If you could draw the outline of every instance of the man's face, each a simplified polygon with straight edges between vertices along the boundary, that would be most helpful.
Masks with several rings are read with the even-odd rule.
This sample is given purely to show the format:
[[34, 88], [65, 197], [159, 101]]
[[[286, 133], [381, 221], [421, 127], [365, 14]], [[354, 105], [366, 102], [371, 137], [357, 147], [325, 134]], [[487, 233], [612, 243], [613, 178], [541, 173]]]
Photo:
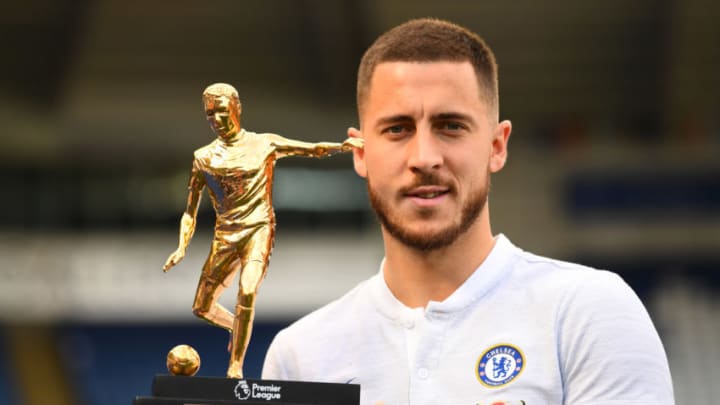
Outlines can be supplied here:
[[240, 109], [238, 101], [232, 98], [220, 96], [210, 97], [206, 100], [205, 108], [208, 122], [216, 134], [222, 138], [230, 138], [240, 131]]
[[499, 124], [480, 94], [474, 70], [469, 62], [432, 62], [428, 63], [386, 62], [376, 66], [362, 109], [361, 130], [350, 130], [350, 136], [359, 136], [365, 139], [364, 149], [355, 151], [355, 168], [359, 175], [367, 178], [370, 198], [386, 233], [408, 246], [421, 250], [432, 250], [450, 245], [473, 224], [486, 205], [490, 173], [500, 170], [505, 163], [507, 139], [510, 133], [510, 124], [507, 120]]

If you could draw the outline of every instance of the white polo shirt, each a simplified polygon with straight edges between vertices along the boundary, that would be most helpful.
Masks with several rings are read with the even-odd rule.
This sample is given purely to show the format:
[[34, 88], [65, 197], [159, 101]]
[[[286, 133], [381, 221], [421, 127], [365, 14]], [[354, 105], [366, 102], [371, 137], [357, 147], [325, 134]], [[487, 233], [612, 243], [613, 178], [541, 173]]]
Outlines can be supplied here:
[[396, 299], [385, 284], [382, 272], [363, 282], [341, 298], [306, 316], [278, 334], [269, 349], [263, 371], [263, 378], [360, 384], [362, 405], [428, 404], [471, 405], [509, 404], [546, 405], [654, 405], [673, 404], [672, 383], [663, 346], [644, 307], [634, 292], [616, 274], [540, 257], [523, 251], [500, 234], [489, 256], [464, 284], [443, 302], [430, 302], [426, 308], [408, 308]]

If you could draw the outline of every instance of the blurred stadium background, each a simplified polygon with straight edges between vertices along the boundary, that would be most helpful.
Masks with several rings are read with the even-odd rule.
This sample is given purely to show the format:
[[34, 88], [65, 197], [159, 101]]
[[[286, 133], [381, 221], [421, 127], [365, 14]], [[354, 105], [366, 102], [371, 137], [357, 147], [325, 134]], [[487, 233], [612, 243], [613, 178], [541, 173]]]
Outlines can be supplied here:
[[[500, 62], [501, 116], [514, 120], [509, 166], [494, 178], [491, 199], [494, 231], [504, 233], [525, 250], [617, 271], [639, 292], [664, 340], [673, 373], [677, 404], [714, 404], [720, 396], [720, 163], [720, 3], [707, 0], [507, 1], [296, 0], [243, 1], [29, 0], [0, 4], [0, 305], [0, 404], [129, 404], [135, 395], [148, 395], [153, 374], [164, 372], [164, 356], [171, 347], [182, 342], [195, 346], [204, 360], [200, 375], [224, 375], [227, 334], [192, 317], [190, 308], [200, 268], [208, 249], [213, 217], [205, 197], [198, 231], [185, 260], [168, 274], [161, 273], [162, 262], [175, 247], [193, 150], [213, 140], [204, 118], [199, 95], [208, 84], [222, 80], [236, 86], [244, 103], [244, 127], [312, 141], [344, 139], [347, 126], [356, 125], [354, 90], [356, 66], [365, 48], [385, 29], [413, 17], [434, 16], [455, 20], [486, 37]], [[285, 159], [279, 163], [276, 182], [277, 238], [269, 275], [262, 289], [246, 375], [258, 378], [265, 349], [277, 329], [334, 298], [377, 271], [382, 249], [375, 220], [367, 205], [363, 182], [353, 174], [348, 156], [322, 160]], [[229, 291], [223, 301], [232, 306], [235, 291]]]

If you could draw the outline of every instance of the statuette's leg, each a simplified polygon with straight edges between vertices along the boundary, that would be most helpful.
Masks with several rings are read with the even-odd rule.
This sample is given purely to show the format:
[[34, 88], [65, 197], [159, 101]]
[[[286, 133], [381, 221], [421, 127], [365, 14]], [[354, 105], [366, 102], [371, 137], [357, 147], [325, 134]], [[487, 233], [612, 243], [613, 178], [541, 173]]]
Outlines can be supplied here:
[[211, 324], [225, 329], [232, 332], [233, 328], [234, 317], [232, 313], [217, 302], [212, 304], [209, 308], [195, 304], [193, 306], [193, 313], [197, 316], [204, 319]]
[[219, 298], [222, 293], [227, 287], [233, 276], [239, 269], [240, 262], [237, 258], [237, 252], [231, 248], [223, 244], [217, 243], [213, 243], [212, 249], [204, 267], [200, 282], [199, 282], [193, 306], [193, 313], [197, 316], [203, 318], [211, 324], [225, 329], [229, 331], [233, 330], [234, 314], [219, 303]]
[[228, 370], [228, 377], [233, 378], [242, 378], [243, 373], [242, 369], [245, 356], [250, 340], [253, 324], [256, 295], [265, 274], [267, 264], [257, 260], [251, 260], [244, 267], [240, 279], [240, 288], [233, 328], [233, 335], [231, 349], [230, 364]]
[[230, 362], [227, 374], [228, 378], [243, 378], [243, 365], [246, 352], [250, 341], [252, 330], [254, 315], [254, 308], [238, 305], [236, 308], [237, 315], [234, 320]]

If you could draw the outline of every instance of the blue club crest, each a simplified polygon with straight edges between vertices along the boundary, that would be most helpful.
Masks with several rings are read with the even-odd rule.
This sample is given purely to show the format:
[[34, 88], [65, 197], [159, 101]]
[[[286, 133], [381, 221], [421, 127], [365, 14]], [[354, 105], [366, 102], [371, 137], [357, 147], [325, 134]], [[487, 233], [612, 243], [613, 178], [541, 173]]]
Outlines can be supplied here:
[[497, 388], [506, 385], [516, 378], [522, 371], [525, 367], [525, 361], [524, 356], [518, 348], [509, 344], [498, 344], [488, 349], [482, 353], [478, 360], [476, 370], [477, 377], [480, 382], [487, 387], [492, 388]]

